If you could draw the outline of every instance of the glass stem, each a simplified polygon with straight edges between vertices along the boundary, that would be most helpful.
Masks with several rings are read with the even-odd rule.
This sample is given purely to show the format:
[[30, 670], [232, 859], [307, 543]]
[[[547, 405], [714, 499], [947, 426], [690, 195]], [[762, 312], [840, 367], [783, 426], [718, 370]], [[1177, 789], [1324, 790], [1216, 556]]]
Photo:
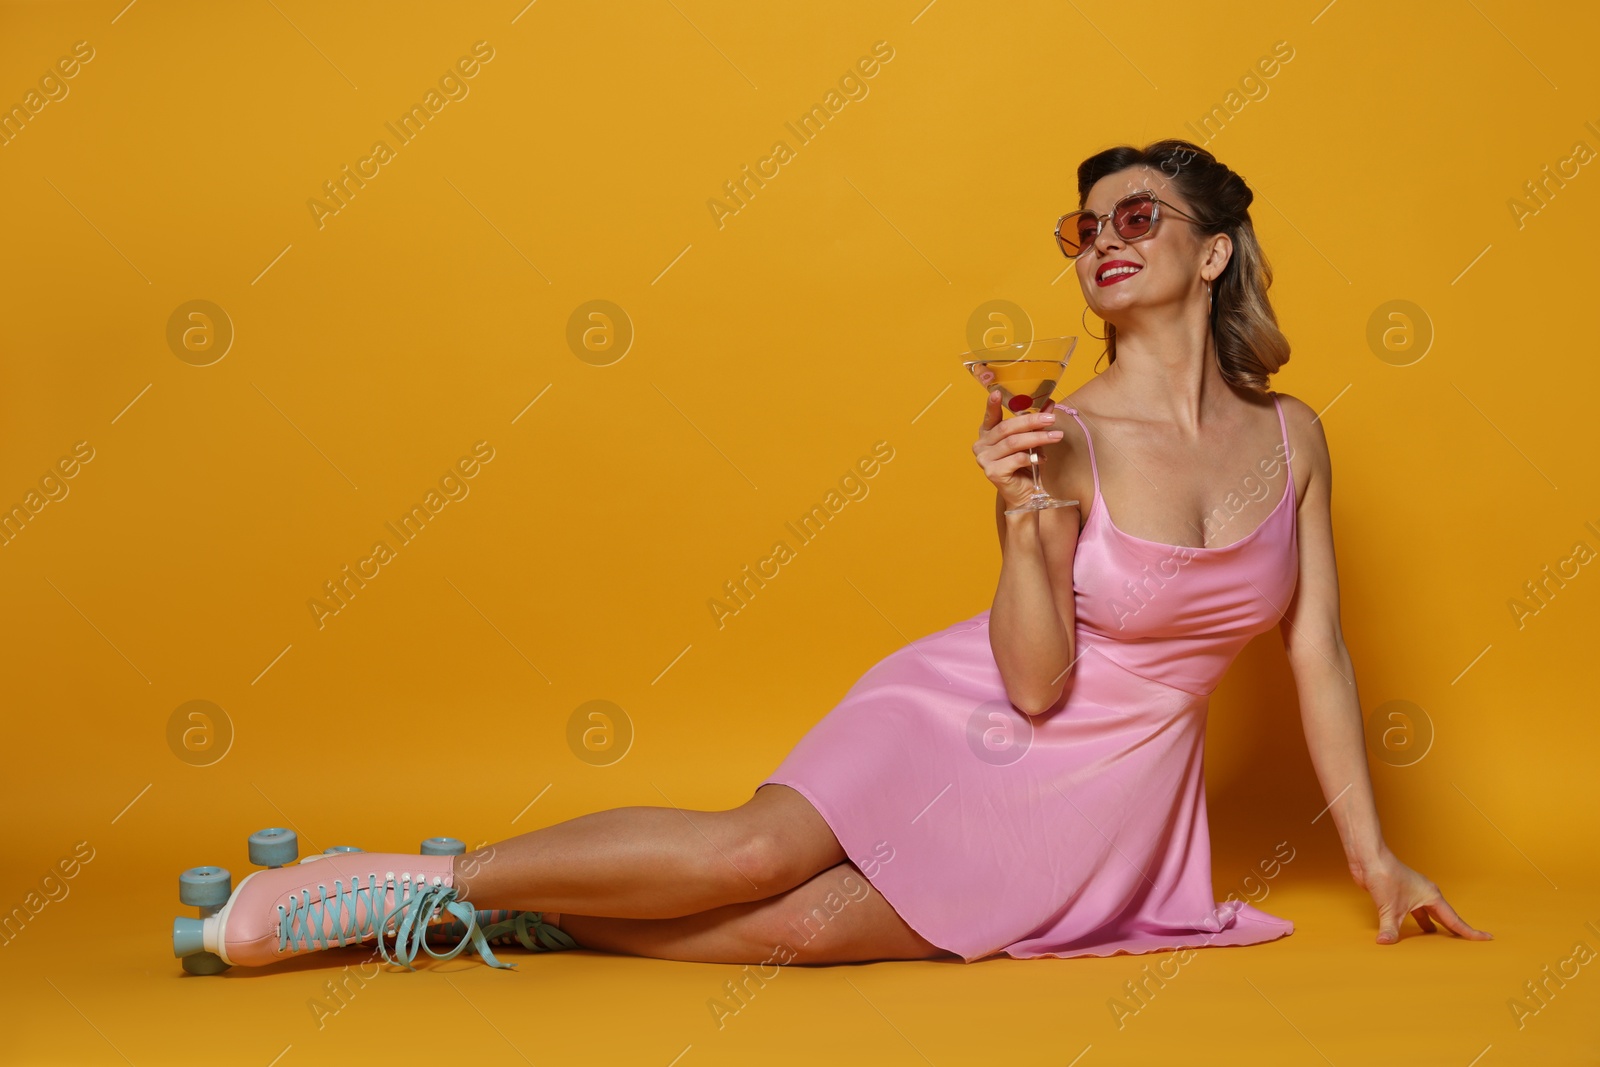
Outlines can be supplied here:
[[1037, 497], [1047, 495], [1043, 489], [1039, 479], [1038, 470], [1039, 458], [1036, 452], [1031, 449], [1029, 453], [1030, 461], [1030, 468], [1035, 489], [1034, 495]]

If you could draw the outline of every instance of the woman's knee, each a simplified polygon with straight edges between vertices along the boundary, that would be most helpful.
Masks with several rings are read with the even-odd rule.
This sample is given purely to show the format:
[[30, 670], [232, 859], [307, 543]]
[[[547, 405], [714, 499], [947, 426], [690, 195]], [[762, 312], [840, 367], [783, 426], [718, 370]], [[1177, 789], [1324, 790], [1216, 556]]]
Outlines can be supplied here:
[[746, 878], [746, 887], [759, 894], [758, 899], [785, 892], [843, 861], [846, 857], [831, 829], [802, 794], [784, 785], [758, 791], [752, 800], [728, 813], [733, 837], [731, 851], [734, 864]]
[[743, 877], [739, 888], [749, 891], [739, 899], [760, 900], [784, 892], [803, 882], [817, 872], [806, 869], [809, 865], [781, 832], [758, 826], [744, 830], [737, 839], [732, 856], [733, 863]]

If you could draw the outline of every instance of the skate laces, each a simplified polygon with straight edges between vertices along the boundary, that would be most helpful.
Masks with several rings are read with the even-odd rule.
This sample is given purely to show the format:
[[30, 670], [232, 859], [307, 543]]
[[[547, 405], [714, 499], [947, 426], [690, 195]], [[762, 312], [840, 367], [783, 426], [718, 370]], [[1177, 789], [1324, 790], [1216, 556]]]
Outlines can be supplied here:
[[569, 934], [555, 926], [542, 921], [542, 912], [518, 911], [511, 918], [483, 927], [483, 936], [490, 940], [511, 935], [524, 947], [533, 951], [552, 951], [577, 948], [576, 942]]
[[[456, 888], [390, 873], [380, 881], [375, 873], [367, 875], [367, 884], [361, 886], [360, 879], [334, 879], [331, 895], [327, 885], [318, 884], [318, 896], [303, 888], [287, 905], [279, 903], [279, 951], [291, 946], [306, 951], [358, 943], [375, 936], [384, 962], [400, 964], [410, 971], [419, 949], [436, 959], [450, 960], [469, 947], [493, 967], [508, 968], [515, 966], [496, 959], [477, 920], [477, 912], [469, 903], [459, 900]], [[461, 938], [454, 948], [444, 952], [435, 951], [426, 939], [431, 919], [443, 910], [456, 917], [461, 927]], [[392, 954], [386, 939], [393, 936]]]

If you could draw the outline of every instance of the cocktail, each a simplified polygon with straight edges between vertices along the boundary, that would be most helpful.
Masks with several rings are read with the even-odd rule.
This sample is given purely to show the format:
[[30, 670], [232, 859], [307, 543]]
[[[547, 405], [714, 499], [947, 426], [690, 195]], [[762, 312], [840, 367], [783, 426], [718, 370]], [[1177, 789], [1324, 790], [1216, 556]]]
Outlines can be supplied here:
[[[963, 365], [987, 391], [1000, 390], [1003, 418], [1043, 409], [1063, 375], [1078, 338], [1069, 336], [1037, 339], [967, 353]], [[1005, 510], [1007, 514], [1078, 505], [1078, 500], [1061, 501], [1051, 496], [1039, 482], [1037, 453], [1030, 449], [1029, 456], [1034, 492], [1022, 505]]]

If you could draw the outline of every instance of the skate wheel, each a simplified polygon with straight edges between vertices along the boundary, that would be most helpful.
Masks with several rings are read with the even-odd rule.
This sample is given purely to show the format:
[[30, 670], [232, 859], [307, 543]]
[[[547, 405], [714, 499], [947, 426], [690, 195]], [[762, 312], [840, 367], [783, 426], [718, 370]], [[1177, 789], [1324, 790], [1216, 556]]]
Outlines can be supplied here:
[[206, 952], [200, 952], [193, 955], [183, 957], [181, 961], [185, 972], [196, 975], [213, 975], [218, 974], [228, 969], [229, 965], [214, 953]]
[[179, 900], [186, 905], [216, 908], [226, 904], [231, 893], [231, 873], [224, 868], [213, 866], [201, 866], [184, 871], [179, 878]]
[[324, 850], [324, 854], [328, 855], [348, 853], [359, 853], [365, 850], [354, 846], [334, 846]]
[[466, 847], [462, 841], [451, 837], [435, 837], [424, 840], [421, 844], [420, 851], [421, 855], [440, 856], [461, 855], [465, 853]]
[[298, 845], [297, 836], [293, 830], [282, 828], [270, 828], [257, 831], [248, 838], [249, 857], [252, 864], [265, 867], [280, 867], [291, 863], [298, 857]]
[[188, 917], [178, 917], [173, 920], [172, 936], [174, 956], [182, 958], [204, 952], [203, 936], [204, 932], [204, 920]]

